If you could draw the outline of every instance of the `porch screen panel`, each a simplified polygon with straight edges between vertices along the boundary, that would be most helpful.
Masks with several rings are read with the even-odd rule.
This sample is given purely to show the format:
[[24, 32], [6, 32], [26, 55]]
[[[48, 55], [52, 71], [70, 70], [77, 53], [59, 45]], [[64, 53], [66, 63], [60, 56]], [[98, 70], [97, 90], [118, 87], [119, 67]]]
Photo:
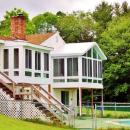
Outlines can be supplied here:
[[4, 58], [3, 56], [4, 60], [3, 58], [4, 62], [3, 60], [4, 64], [4, 69], [8, 69], [9, 67], [9, 50], [8, 49], [4, 49]]
[[54, 67], [53, 68], [53, 74], [55, 77], [60, 76], [64, 76], [64, 59], [54, 59], [53, 62]]
[[44, 53], [44, 69], [45, 71], [49, 71], [49, 54], [48, 53]]
[[14, 67], [15, 69], [19, 68], [19, 49], [15, 48], [17, 49], [14, 49]]
[[102, 78], [102, 62], [100, 61], [98, 61], [98, 78]]
[[67, 75], [70, 76], [78, 76], [78, 58], [68, 58], [67, 61]]
[[41, 70], [41, 53], [36, 51], [35, 54], [35, 70]]
[[72, 58], [68, 58], [67, 61], [67, 74], [68, 76], [72, 76]]
[[97, 77], [97, 61], [95, 60], [93, 60], [93, 77]]
[[92, 60], [90, 59], [88, 59], [88, 77], [92, 77]]
[[78, 76], [78, 58], [73, 58], [73, 76]]
[[31, 50], [25, 49], [25, 68], [30, 69], [32, 69], [32, 51]]
[[87, 76], [87, 59], [86, 58], [82, 58], [82, 74], [83, 76]]

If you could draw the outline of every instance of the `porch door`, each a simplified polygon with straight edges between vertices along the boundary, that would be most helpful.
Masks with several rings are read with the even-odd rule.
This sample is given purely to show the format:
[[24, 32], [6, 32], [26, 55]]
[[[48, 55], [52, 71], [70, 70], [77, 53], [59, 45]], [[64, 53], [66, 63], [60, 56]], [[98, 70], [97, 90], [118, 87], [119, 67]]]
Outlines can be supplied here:
[[61, 91], [61, 101], [63, 104], [68, 106], [69, 104], [69, 91]]

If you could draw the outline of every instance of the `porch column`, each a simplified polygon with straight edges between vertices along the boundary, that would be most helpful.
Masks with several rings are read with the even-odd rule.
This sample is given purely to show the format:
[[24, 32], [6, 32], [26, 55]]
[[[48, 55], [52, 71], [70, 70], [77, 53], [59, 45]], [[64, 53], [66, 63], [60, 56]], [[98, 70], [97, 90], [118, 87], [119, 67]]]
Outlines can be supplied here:
[[91, 89], [91, 105], [92, 115], [93, 117], [94, 110], [93, 97], [93, 89]]
[[[48, 88], [48, 93], [51, 94], [51, 85], [49, 83]], [[48, 95], [49, 101], [51, 99], [50, 95], [49, 97]]]
[[79, 113], [80, 117], [82, 114], [82, 90], [80, 86], [79, 88]]
[[101, 115], [103, 118], [103, 110], [104, 112], [103, 108], [104, 110], [103, 105], [103, 99], [104, 101], [103, 96], [103, 89], [101, 89]]

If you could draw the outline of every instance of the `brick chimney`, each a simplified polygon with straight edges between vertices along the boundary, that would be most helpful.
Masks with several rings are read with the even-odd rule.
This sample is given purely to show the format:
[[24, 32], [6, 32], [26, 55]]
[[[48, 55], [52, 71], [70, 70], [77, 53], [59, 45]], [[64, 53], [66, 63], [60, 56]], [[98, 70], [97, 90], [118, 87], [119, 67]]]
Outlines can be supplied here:
[[11, 17], [11, 36], [16, 39], [25, 40], [25, 35], [26, 37], [25, 32], [25, 16], [24, 18], [23, 14], [18, 14], [20, 15]]

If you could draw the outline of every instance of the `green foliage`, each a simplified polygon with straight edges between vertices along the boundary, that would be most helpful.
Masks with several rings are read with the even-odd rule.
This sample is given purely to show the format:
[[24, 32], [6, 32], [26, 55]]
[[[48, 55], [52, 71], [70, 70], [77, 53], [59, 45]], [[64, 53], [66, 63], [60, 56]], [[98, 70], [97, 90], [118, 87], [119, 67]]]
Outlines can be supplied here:
[[108, 22], [110, 22], [112, 20], [113, 8], [111, 4], [110, 6], [107, 2], [103, 1], [102, 3], [98, 5], [92, 15], [94, 19], [97, 23], [97, 25], [95, 29], [96, 29], [97, 37], [99, 38], [101, 33], [106, 29]]
[[109, 24], [107, 29], [103, 32], [101, 36], [100, 43], [101, 46], [108, 58], [107, 62], [104, 65], [104, 84], [106, 88], [105, 87], [105, 92], [108, 96], [111, 92], [111, 98], [112, 98], [119, 95], [121, 93], [126, 93], [130, 85], [130, 74], [129, 76], [130, 68], [130, 21], [129, 23], [130, 19], [129, 14], [126, 16], [118, 17], [113, 19], [113, 21]]
[[94, 32], [93, 27], [94, 29], [94, 23], [92, 18], [90, 14], [88, 13], [80, 12], [76, 12], [72, 14], [67, 16], [61, 17], [58, 19], [57, 25], [57, 29], [60, 31], [61, 35], [66, 42], [80, 42], [89, 41], [93, 41], [94, 36]]
[[35, 33], [38, 33], [51, 32], [53, 31], [53, 28], [57, 22], [57, 16], [51, 13], [47, 12], [43, 14], [41, 14], [37, 16], [32, 19], [32, 23], [34, 24], [36, 28], [35, 29]]
[[24, 11], [21, 9], [14, 8], [14, 9], [10, 11], [6, 11], [6, 13], [4, 17], [4, 20], [0, 22], [0, 35], [6, 36], [10, 35], [10, 27], [9, 29], [10, 25], [10, 18], [13, 16], [17, 16], [19, 14], [23, 14], [25, 16], [26, 20], [26, 32], [27, 34], [31, 34], [34, 33], [35, 26], [33, 25], [29, 19], [28, 14]]

